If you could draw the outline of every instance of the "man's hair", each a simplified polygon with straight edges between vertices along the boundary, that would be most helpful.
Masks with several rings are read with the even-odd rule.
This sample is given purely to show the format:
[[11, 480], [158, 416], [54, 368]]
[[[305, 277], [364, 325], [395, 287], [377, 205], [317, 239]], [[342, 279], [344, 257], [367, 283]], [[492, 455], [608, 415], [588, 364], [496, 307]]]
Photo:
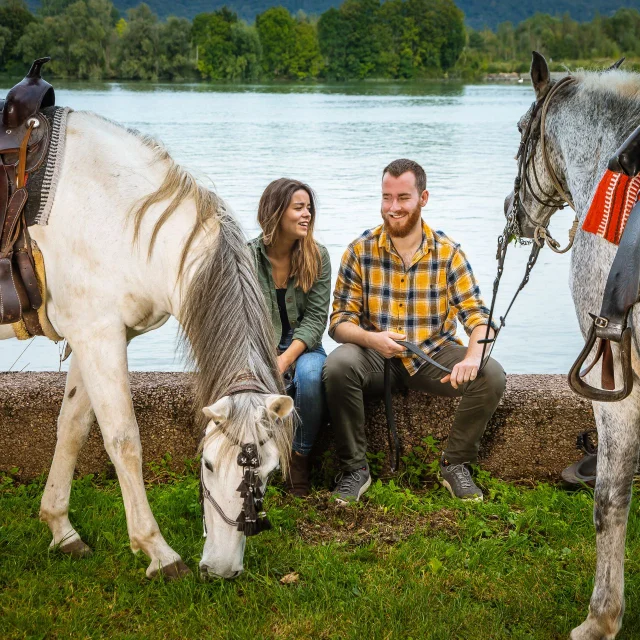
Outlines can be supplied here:
[[416, 162], [412, 160], [403, 158], [395, 160], [387, 165], [383, 171], [382, 177], [387, 173], [396, 178], [407, 172], [410, 172], [414, 174], [416, 187], [419, 195], [426, 189], [427, 179], [424, 169]]

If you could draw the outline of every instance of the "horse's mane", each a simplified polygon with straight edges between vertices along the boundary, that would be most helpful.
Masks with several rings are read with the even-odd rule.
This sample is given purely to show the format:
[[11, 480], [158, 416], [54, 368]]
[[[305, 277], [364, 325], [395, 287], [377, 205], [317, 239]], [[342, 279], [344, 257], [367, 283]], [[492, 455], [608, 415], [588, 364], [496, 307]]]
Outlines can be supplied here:
[[573, 76], [579, 81], [580, 85], [584, 90], [599, 93], [612, 94], [623, 98], [640, 99], [640, 74], [625, 70], [618, 69], [614, 70], [590, 71], [581, 70], [574, 73]]
[[[225, 210], [219, 214], [218, 236], [213, 250], [206, 253], [187, 289], [181, 309], [182, 340], [190, 359], [198, 371], [195, 384], [195, 404], [197, 412], [227, 395], [228, 390], [241, 374], [250, 374], [272, 394], [280, 394], [284, 392], [278, 370], [272, 334], [273, 330], [264, 298], [256, 276], [254, 263], [244, 235], [236, 220]], [[226, 438], [222, 451], [234, 441], [259, 443], [264, 436], [260, 423], [254, 419], [256, 413], [265, 403], [257, 393], [243, 393], [231, 396], [233, 401], [230, 415], [225, 423]], [[268, 416], [265, 411], [263, 420], [272, 423], [266, 426], [278, 449], [282, 467], [286, 470], [292, 436], [292, 420], [287, 419], [284, 425], [275, 423], [275, 416]], [[201, 428], [206, 424], [206, 418], [199, 412]], [[254, 431], [247, 434], [247, 427]]]
[[[179, 317], [182, 328], [181, 343], [197, 373], [195, 377], [195, 398], [196, 422], [202, 428], [206, 422], [201, 410], [225, 396], [228, 390], [241, 374], [251, 373], [271, 394], [283, 393], [272, 337], [272, 328], [268, 312], [245, 236], [237, 221], [227, 210], [222, 200], [213, 192], [198, 184], [195, 178], [175, 162], [162, 144], [151, 137], [103, 118], [112, 124], [127, 131], [153, 152], [155, 161], [168, 164], [164, 180], [158, 189], [137, 202], [130, 213], [134, 221], [134, 243], [138, 240], [143, 218], [151, 206], [166, 201], [171, 201], [155, 223], [148, 251], [150, 257], [160, 229], [183, 202], [193, 198], [196, 209], [196, 220], [182, 251], [179, 272], [181, 276], [194, 240], [201, 231], [208, 235], [204, 244], [207, 249], [199, 252], [200, 262], [183, 296]], [[263, 424], [255, 420], [255, 414], [264, 408], [264, 397], [253, 393], [235, 394], [225, 429], [228, 436], [221, 450], [221, 457], [233, 441], [261, 442], [266, 426], [280, 454], [281, 465], [285, 471], [291, 446], [292, 420], [286, 420], [284, 425], [264, 412]]]

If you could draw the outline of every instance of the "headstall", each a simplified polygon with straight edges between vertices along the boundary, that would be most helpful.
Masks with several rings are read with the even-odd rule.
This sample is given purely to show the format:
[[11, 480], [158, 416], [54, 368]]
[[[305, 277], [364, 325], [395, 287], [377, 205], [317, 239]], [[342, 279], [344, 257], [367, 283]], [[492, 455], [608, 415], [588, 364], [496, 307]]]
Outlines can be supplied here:
[[[236, 459], [237, 463], [243, 470], [243, 478], [236, 491], [240, 493], [243, 503], [242, 509], [236, 519], [229, 518], [205, 485], [202, 476], [202, 463], [200, 471], [200, 500], [202, 512], [204, 537], [208, 536], [204, 508], [204, 499], [208, 500], [227, 525], [235, 527], [247, 537], [255, 535], [272, 528], [263, 508], [264, 492], [270, 477], [268, 477], [262, 487], [258, 471], [261, 464], [258, 447], [264, 445], [270, 438], [258, 442], [258, 444], [233, 441], [233, 445], [240, 446], [241, 450]], [[244, 392], [269, 393], [268, 388], [251, 374], [241, 374], [231, 385], [224, 395], [228, 396]], [[224, 429], [219, 429], [228, 440], [229, 436]]]
[[[518, 172], [514, 182], [514, 191], [513, 200], [504, 230], [498, 238], [496, 257], [498, 264], [496, 277], [493, 284], [493, 292], [485, 337], [478, 342], [484, 345], [479, 372], [484, 368], [490, 358], [487, 352], [488, 347], [495, 342], [517, 297], [529, 280], [531, 271], [536, 263], [540, 251], [546, 243], [555, 253], [565, 253], [571, 249], [578, 226], [578, 219], [576, 215], [569, 233], [569, 244], [562, 250], [559, 244], [551, 235], [548, 229], [549, 219], [542, 226], [533, 220], [523, 204], [523, 197], [527, 190], [534, 200], [546, 207], [562, 209], [567, 205], [575, 210], [571, 196], [562, 186], [551, 164], [546, 141], [546, 119], [551, 100], [561, 88], [576, 81], [573, 76], [566, 76], [554, 84], [543, 98], [533, 103], [530, 117], [516, 156], [518, 163]], [[532, 244], [524, 276], [499, 323], [493, 337], [489, 338], [500, 281], [503, 273], [508, 246], [514, 240], [522, 245]], [[538, 142], [540, 142], [541, 151], [547, 171], [557, 193], [552, 194], [546, 193], [542, 187], [533, 162]], [[518, 212], [534, 227], [533, 239], [524, 239], [518, 220]], [[530, 173], [532, 174], [535, 188]]]

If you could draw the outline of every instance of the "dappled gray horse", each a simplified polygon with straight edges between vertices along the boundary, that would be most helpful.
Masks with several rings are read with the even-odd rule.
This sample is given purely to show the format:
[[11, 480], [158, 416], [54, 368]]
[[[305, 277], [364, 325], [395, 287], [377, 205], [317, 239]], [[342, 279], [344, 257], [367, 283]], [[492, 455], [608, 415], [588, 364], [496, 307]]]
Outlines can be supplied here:
[[[619, 146], [640, 123], [640, 76], [613, 68], [604, 72], [578, 73], [554, 91], [546, 60], [534, 52], [531, 75], [538, 106], [548, 97], [544, 138], [549, 164], [544, 161], [540, 143], [533, 147], [529, 161], [529, 175], [536, 176], [529, 187], [520, 189], [521, 202], [516, 217], [522, 237], [533, 238], [537, 227], [545, 226], [566, 196], [573, 204], [580, 223], [584, 220], [597, 187], [611, 157]], [[587, 619], [570, 633], [573, 640], [595, 640], [614, 638], [620, 628], [624, 609], [624, 550], [632, 483], [640, 441], [640, 385], [636, 384], [630, 396], [619, 402], [593, 402], [599, 440], [594, 515], [597, 543], [597, 562], [595, 583]], [[617, 249], [615, 245], [578, 227], [571, 260], [570, 286], [581, 330], [585, 337], [593, 324], [588, 312], [597, 313], [601, 306], [605, 283]], [[635, 307], [628, 320], [634, 335], [632, 361], [635, 378], [640, 372], [639, 348], [640, 330], [640, 307]], [[533, 116], [533, 129], [538, 131], [541, 112], [535, 105], [517, 123], [523, 138]], [[599, 386], [602, 366], [599, 362], [587, 377], [590, 384]], [[505, 214], [512, 215], [514, 193], [505, 201]], [[621, 387], [621, 372], [616, 365], [615, 375], [616, 387]], [[612, 343], [614, 359], [618, 360], [618, 346]]]

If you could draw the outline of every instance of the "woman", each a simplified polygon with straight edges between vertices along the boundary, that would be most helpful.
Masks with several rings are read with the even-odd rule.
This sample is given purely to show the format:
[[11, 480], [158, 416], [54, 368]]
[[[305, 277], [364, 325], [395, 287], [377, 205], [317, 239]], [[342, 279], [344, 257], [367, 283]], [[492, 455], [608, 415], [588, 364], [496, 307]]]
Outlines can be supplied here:
[[330, 299], [331, 270], [328, 250], [314, 240], [313, 233], [316, 211], [313, 192], [307, 184], [282, 177], [270, 183], [262, 195], [258, 209], [258, 220], [263, 234], [250, 242], [256, 263], [260, 284], [269, 308], [274, 331], [274, 345], [278, 353], [278, 367], [288, 384], [288, 392], [293, 396], [298, 416], [290, 465], [289, 489], [295, 496], [303, 497], [309, 494], [309, 455], [325, 418], [326, 406], [321, 376], [326, 354], [321, 343], [327, 322]]

